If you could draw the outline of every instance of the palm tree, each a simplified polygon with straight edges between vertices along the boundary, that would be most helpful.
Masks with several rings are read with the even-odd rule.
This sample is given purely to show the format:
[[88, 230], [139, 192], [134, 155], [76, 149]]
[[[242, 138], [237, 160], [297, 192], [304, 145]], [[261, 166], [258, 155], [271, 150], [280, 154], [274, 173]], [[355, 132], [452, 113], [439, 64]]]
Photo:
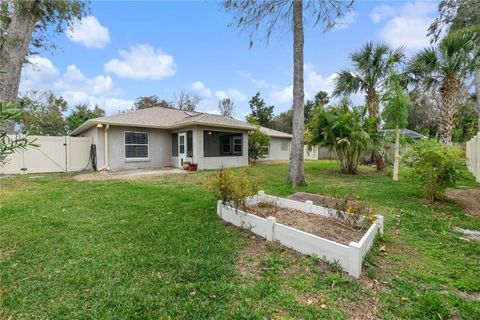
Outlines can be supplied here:
[[304, 81], [303, 77], [304, 23], [310, 19], [314, 25], [320, 24], [325, 26], [325, 30], [331, 29], [352, 7], [354, 0], [341, 1], [337, 0], [276, 0], [266, 1], [244, 0], [224, 0], [225, 9], [233, 14], [233, 20], [238, 28], [248, 30], [250, 37], [250, 47], [262, 31], [267, 41], [274, 30], [278, 28], [284, 32], [287, 28], [293, 32], [293, 98], [292, 141], [289, 168], [287, 179], [294, 187], [305, 182], [303, 151], [304, 147]]
[[425, 90], [434, 90], [436, 94], [439, 94], [441, 103], [440, 110], [440, 137], [442, 142], [448, 144], [452, 142], [452, 134], [454, 127], [453, 119], [456, 112], [457, 104], [463, 83], [467, 78], [471, 76], [475, 68], [479, 66], [480, 54], [475, 45], [480, 37], [480, 28], [471, 28], [456, 32], [451, 34], [443, 39], [437, 47], [430, 47], [423, 50], [419, 53], [410, 61], [408, 69], [411, 74], [413, 83]]
[[[351, 55], [351, 59], [353, 64], [353, 69], [341, 71], [335, 80], [333, 96], [345, 96], [360, 92], [364, 93], [369, 115], [374, 118], [373, 137], [375, 145], [379, 146], [381, 141], [380, 128], [379, 96], [382, 91], [390, 70], [403, 61], [405, 56], [403, 47], [394, 50], [384, 43], [380, 43], [375, 45], [371, 42], [367, 42], [362, 48]], [[374, 154], [378, 170], [385, 170], [385, 157], [381, 147]]]

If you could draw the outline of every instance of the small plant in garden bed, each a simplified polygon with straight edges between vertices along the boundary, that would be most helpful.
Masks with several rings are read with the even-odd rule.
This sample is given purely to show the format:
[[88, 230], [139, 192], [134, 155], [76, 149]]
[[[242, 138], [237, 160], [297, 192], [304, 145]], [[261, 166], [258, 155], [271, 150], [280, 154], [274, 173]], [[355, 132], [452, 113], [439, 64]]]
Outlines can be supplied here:
[[334, 197], [334, 203], [333, 208], [329, 209], [330, 216], [340, 222], [353, 227], [361, 229], [370, 227], [376, 220], [376, 216], [372, 212], [371, 208], [366, 205], [360, 201], [360, 196], [356, 195], [358, 196], [353, 197], [339, 198]]
[[245, 208], [246, 204], [245, 202], [247, 197], [256, 194], [259, 190], [258, 185], [250, 177], [247, 170], [238, 170], [234, 171], [229, 169], [222, 169], [213, 174], [205, 183], [205, 186], [208, 190], [216, 195], [217, 199], [221, 200], [223, 204], [231, 205], [237, 209]]

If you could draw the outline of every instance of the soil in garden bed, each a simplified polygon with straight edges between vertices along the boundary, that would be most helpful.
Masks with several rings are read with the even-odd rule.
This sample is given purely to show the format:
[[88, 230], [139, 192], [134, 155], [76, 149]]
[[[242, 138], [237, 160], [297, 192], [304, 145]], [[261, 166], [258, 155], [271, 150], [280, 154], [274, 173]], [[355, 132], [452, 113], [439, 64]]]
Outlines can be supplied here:
[[344, 224], [332, 218], [330, 218], [319, 215], [288, 208], [279, 207], [269, 203], [257, 203], [259, 204], [249, 205], [245, 208], [246, 212], [265, 218], [270, 216], [275, 217], [278, 223], [298, 229], [345, 245], [352, 241], [359, 242], [368, 229], [365, 227], [361, 229]]

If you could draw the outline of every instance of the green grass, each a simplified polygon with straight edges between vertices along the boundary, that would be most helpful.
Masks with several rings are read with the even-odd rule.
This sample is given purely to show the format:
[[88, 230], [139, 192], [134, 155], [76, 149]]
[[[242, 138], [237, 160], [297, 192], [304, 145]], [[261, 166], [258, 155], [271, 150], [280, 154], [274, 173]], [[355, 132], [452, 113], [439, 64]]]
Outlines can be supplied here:
[[[34, 179], [24, 176], [0, 180], [0, 318], [38, 319], [53, 318], [83, 319], [88, 318], [236, 319], [259, 319], [268, 318], [291, 319], [336, 319], [349, 318], [349, 309], [364, 306], [373, 300], [378, 305], [378, 317], [389, 319], [446, 319], [459, 316], [463, 319], [480, 319], [480, 302], [459, 297], [458, 292], [473, 294], [480, 292], [480, 247], [479, 243], [461, 241], [453, 226], [480, 230], [480, 219], [465, 215], [458, 204], [447, 202], [429, 206], [421, 200], [418, 182], [404, 171], [399, 182], [395, 183], [384, 173], [378, 174], [366, 168], [358, 176], [348, 176], [337, 173], [335, 163], [316, 161], [305, 163], [308, 185], [294, 189], [284, 182], [288, 164], [261, 164], [248, 169], [267, 193], [284, 196], [301, 191], [341, 196], [358, 195], [386, 217], [385, 235], [366, 258], [363, 280], [355, 280], [312, 258], [298, 255], [280, 246], [251, 237], [248, 232], [220, 223], [215, 212], [215, 200], [201, 185], [211, 172], [157, 178], [145, 181], [76, 182], [66, 175], [47, 175]], [[239, 273], [239, 262], [247, 256], [246, 275]], [[263, 254], [246, 255], [252, 247], [261, 247]], [[479, 187], [472, 180], [462, 181], [461, 185]], [[379, 246], [386, 246], [386, 252], [380, 252]]]

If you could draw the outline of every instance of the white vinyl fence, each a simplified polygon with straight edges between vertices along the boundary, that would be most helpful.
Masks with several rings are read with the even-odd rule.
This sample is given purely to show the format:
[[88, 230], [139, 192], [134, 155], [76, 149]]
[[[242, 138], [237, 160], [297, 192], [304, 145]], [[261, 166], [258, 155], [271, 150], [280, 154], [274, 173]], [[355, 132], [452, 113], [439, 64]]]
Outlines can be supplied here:
[[90, 149], [92, 142], [92, 138], [63, 136], [29, 136], [28, 140], [34, 140], [38, 147], [29, 147], [25, 150], [21, 150], [9, 156], [5, 165], [0, 167], [0, 174], [15, 174], [40, 173], [82, 171], [80, 170], [91, 168], [89, 161], [90, 155]]
[[467, 166], [470, 172], [476, 177], [476, 181], [480, 183], [480, 133], [476, 135], [476, 136], [466, 143], [466, 148]]

